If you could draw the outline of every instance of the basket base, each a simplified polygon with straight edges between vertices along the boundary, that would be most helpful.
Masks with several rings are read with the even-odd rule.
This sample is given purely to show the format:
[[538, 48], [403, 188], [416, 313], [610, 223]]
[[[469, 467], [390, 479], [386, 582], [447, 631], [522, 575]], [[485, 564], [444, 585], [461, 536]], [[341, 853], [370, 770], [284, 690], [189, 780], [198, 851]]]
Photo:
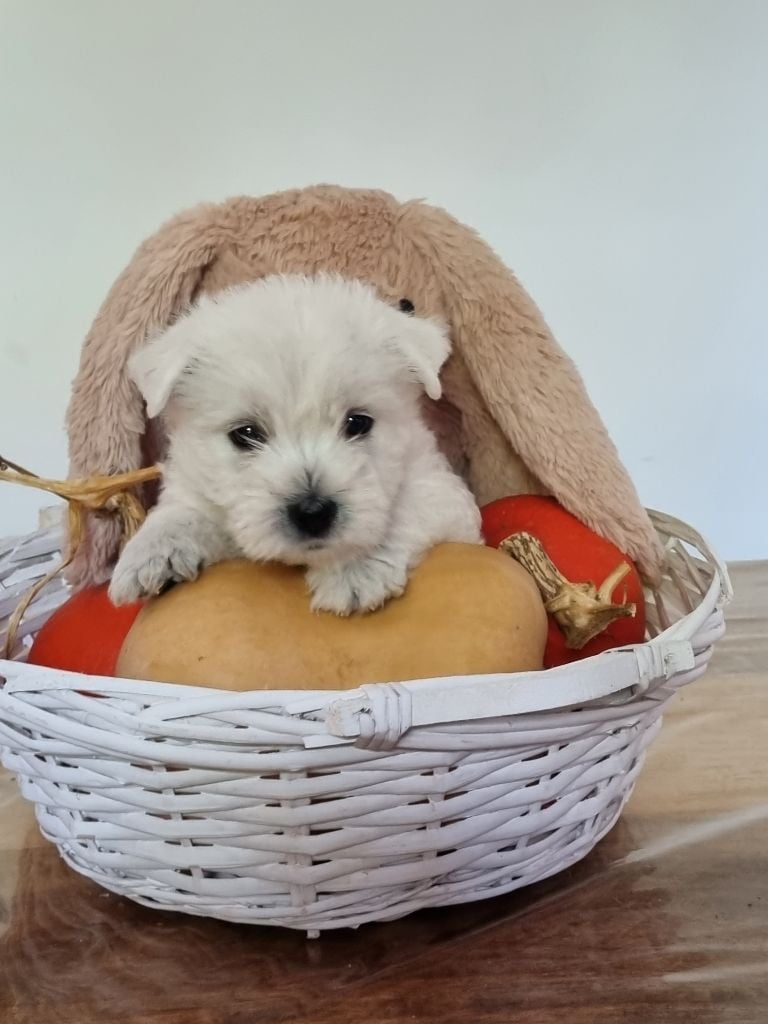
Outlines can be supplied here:
[[346, 928], [355, 929], [365, 924], [392, 922], [424, 909], [435, 909], [490, 899], [536, 884], [569, 869], [585, 858], [616, 824], [634, 788], [634, 781], [642, 765], [642, 756], [633, 769], [631, 783], [621, 796], [612, 801], [589, 827], [575, 827], [573, 840], [555, 865], [544, 867], [538, 872], [529, 869], [523, 874], [511, 874], [508, 868], [492, 872], [468, 868], [436, 882], [434, 878], [423, 884], [410, 887], [398, 886], [370, 898], [366, 910], [358, 892], [348, 893], [348, 901], [356, 911], [347, 915], [341, 907], [333, 920], [327, 919], [328, 908], [322, 903], [311, 906], [291, 906], [289, 917], [283, 907], [232, 902], [228, 904], [209, 901], [202, 903], [198, 895], [193, 903], [178, 890], [170, 900], [167, 893], [150, 896], [137, 890], [146, 887], [146, 877], [118, 879], [108, 874], [97, 874], [91, 865], [84, 865], [74, 852], [61, 843], [56, 844], [62, 858], [69, 867], [96, 882], [103, 888], [148, 908], [222, 920], [233, 923], [277, 927], [306, 932], [308, 938], [318, 938], [322, 932]]

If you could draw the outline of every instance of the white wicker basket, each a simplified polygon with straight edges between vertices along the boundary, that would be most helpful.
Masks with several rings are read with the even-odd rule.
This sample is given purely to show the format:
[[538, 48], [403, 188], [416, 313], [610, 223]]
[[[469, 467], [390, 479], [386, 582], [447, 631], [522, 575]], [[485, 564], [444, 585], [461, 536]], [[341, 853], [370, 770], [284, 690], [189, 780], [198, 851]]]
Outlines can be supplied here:
[[[25, 643], [67, 593], [60, 581], [48, 586], [30, 608], [13, 661], [0, 662], [0, 741], [4, 765], [17, 775], [23, 795], [34, 803], [40, 828], [70, 866], [107, 888], [150, 906], [233, 920], [317, 931], [399, 917], [420, 908], [464, 902], [501, 894], [552, 875], [582, 858], [615, 823], [640, 771], [646, 748], [658, 731], [664, 706], [678, 688], [701, 675], [724, 628], [723, 607], [731, 595], [727, 571], [693, 529], [663, 514], [651, 513], [669, 554], [663, 585], [648, 594], [649, 642], [545, 672], [370, 685], [351, 692], [234, 692], [67, 674], [24, 664]], [[54, 532], [0, 545], [0, 635], [21, 592], [44, 573], [58, 549]]]

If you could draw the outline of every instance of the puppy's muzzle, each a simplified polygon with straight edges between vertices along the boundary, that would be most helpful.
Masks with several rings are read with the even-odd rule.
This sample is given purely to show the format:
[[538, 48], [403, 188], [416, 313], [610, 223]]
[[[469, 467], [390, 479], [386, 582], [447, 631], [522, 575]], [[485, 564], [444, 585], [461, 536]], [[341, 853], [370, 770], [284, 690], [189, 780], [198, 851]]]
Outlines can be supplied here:
[[310, 494], [288, 505], [286, 512], [289, 520], [301, 535], [311, 538], [322, 538], [329, 534], [338, 515], [338, 504], [332, 499]]

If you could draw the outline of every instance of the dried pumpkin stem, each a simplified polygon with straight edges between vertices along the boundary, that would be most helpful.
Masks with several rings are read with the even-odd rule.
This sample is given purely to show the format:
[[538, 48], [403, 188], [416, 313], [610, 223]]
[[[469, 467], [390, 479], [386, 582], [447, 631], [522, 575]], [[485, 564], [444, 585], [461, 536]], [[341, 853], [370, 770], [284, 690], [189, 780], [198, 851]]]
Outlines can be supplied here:
[[501, 541], [500, 549], [509, 554], [527, 570], [536, 582], [548, 613], [555, 619], [565, 638], [566, 646], [573, 650], [580, 650], [592, 639], [600, 634], [613, 622], [620, 618], [635, 616], [636, 604], [626, 602], [626, 592], [623, 603], [613, 603], [611, 599], [614, 589], [632, 569], [627, 562], [620, 562], [598, 588], [593, 582], [571, 582], [558, 570], [538, 540], [527, 532], [520, 532]]

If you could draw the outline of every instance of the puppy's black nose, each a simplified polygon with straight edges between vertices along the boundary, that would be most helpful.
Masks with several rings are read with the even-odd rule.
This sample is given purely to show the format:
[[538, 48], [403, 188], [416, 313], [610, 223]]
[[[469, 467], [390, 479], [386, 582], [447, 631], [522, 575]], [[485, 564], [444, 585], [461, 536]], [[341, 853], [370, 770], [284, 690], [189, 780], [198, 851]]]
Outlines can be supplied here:
[[325, 536], [329, 533], [338, 513], [338, 505], [334, 500], [313, 495], [308, 495], [286, 506], [289, 519], [299, 532], [307, 536], [316, 538]]

